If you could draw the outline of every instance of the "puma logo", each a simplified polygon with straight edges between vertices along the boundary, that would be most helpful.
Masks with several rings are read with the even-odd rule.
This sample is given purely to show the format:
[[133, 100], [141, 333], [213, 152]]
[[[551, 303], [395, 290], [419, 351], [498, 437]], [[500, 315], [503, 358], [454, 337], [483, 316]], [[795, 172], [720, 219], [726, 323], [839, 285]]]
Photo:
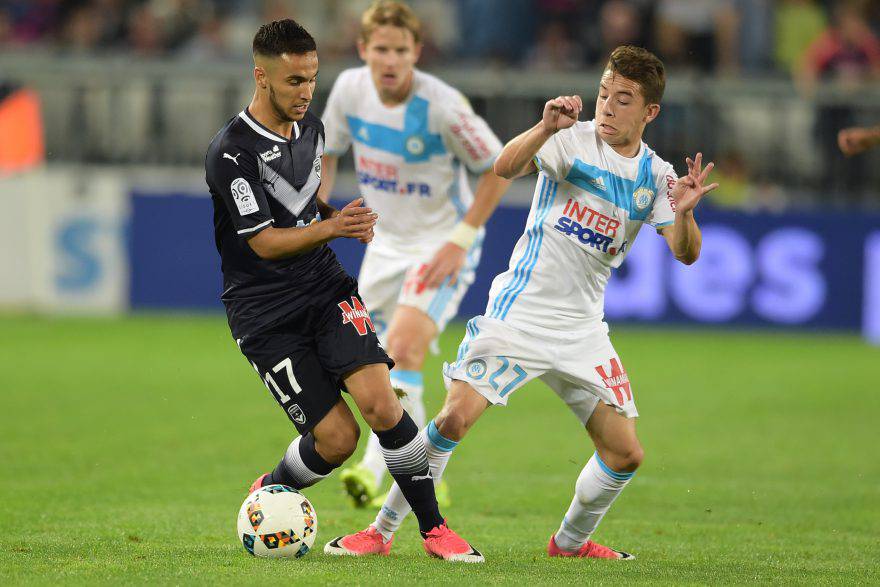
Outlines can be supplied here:
[[414, 482], [426, 480], [433, 480], [433, 478], [430, 472], [426, 475], [422, 476], [413, 476], [410, 480]]
[[224, 152], [223, 154], [223, 158], [227, 158], [231, 160], [237, 165], [238, 165], [237, 160], [241, 153], [238, 153], [234, 156]]

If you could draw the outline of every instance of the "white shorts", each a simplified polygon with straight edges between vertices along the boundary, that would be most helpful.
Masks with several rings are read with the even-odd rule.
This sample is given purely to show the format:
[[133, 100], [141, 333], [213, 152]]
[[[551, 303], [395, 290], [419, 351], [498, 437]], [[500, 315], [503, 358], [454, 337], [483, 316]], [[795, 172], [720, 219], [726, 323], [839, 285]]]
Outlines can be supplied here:
[[534, 378], [539, 378], [559, 396], [582, 422], [586, 423], [599, 401], [615, 408], [618, 413], [630, 418], [638, 416], [633, 394], [627, 374], [608, 336], [608, 325], [600, 320], [589, 327], [575, 332], [560, 332], [537, 334], [519, 329], [507, 322], [483, 316], [478, 316], [468, 322], [466, 334], [459, 348], [456, 363], [444, 365], [444, 377], [448, 386], [452, 380], [464, 380], [494, 405], [506, 405], [511, 394]]
[[482, 238], [469, 250], [465, 263], [455, 284], [430, 289], [421, 285], [419, 281], [433, 255], [421, 258], [391, 254], [385, 250], [368, 247], [358, 276], [359, 292], [370, 315], [380, 342], [385, 345], [388, 325], [398, 305], [412, 306], [425, 312], [436, 324], [439, 335], [458, 311], [459, 305], [467, 290], [474, 283], [476, 268], [480, 259]]

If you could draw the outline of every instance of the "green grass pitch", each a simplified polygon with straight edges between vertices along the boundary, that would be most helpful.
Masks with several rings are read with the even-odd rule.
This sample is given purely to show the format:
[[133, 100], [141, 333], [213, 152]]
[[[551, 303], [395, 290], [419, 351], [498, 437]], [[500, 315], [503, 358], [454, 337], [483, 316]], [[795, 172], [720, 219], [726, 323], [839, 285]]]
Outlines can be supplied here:
[[[236, 348], [221, 317], [142, 316], [124, 319], [48, 319], [8, 316], [0, 320], [0, 584], [65, 583], [253, 584], [274, 581], [296, 584], [557, 584], [724, 583], [877, 584], [880, 549], [880, 352], [854, 337], [612, 328], [612, 338], [630, 373], [641, 414], [639, 426], [647, 460], [606, 518], [595, 537], [603, 543], [636, 553], [632, 563], [548, 559], [543, 549], [570, 501], [576, 476], [592, 450], [584, 431], [551, 392], [537, 382], [516, 393], [508, 408], [492, 408], [455, 453], [447, 471], [454, 503], [444, 514], [488, 557], [483, 566], [452, 565], [425, 556], [412, 519], [402, 527], [390, 558], [339, 559], [323, 555], [323, 543], [341, 533], [363, 529], [375, 513], [348, 507], [335, 475], [305, 492], [318, 509], [319, 533], [315, 551], [300, 560], [262, 560], [249, 557], [235, 537], [235, 516], [251, 480], [275, 464], [295, 432]], [[429, 415], [435, 413], [443, 398], [437, 357], [427, 367]], [[442, 337], [442, 357], [452, 357], [464, 327], [457, 323]]]

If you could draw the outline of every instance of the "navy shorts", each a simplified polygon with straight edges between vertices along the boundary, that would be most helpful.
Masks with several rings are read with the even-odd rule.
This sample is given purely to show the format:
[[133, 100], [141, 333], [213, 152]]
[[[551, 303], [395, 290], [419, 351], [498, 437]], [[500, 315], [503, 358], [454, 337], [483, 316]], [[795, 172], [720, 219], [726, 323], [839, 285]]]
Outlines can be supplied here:
[[395, 364], [380, 345], [368, 313], [357, 291], [357, 282], [350, 278], [349, 285], [335, 295], [321, 297], [289, 319], [262, 332], [246, 335], [237, 341], [240, 349], [299, 432], [304, 435], [319, 422], [339, 400], [344, 389], [342, 377], [363, 365], [385, 363], [391, 368]]

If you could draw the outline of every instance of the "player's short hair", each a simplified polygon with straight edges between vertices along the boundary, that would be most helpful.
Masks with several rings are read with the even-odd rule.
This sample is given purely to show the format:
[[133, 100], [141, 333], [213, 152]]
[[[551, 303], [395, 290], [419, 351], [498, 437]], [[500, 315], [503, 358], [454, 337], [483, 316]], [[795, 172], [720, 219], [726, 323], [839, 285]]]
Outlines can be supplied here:
[[277, 57], [284, 53], [301, 54], [316, 51], [316, 43], [313, 37], [298, 23], [291, 19], [283, 19], [264, 24], [259, 29], [253, 38], [253, 54], [269, 57]]
[[380, 26], [392, 26], [402, 28], [410, 31], [416, 44], [421, 41], [421, 22], [409, 6], [396, 0], [376, 0], [363, 14], [361, 20], [360, 38], [363, 43], [367, 43], [372, 33]]
[[627, 79], [638, 83], [641, 89], [646, 104], [660, 104], [665, 88], [665, 69], [661, 60], [655, 55], [646, 49], [630, 45], [616, 47], [611, 54], [604, 71], [618, 74]]

